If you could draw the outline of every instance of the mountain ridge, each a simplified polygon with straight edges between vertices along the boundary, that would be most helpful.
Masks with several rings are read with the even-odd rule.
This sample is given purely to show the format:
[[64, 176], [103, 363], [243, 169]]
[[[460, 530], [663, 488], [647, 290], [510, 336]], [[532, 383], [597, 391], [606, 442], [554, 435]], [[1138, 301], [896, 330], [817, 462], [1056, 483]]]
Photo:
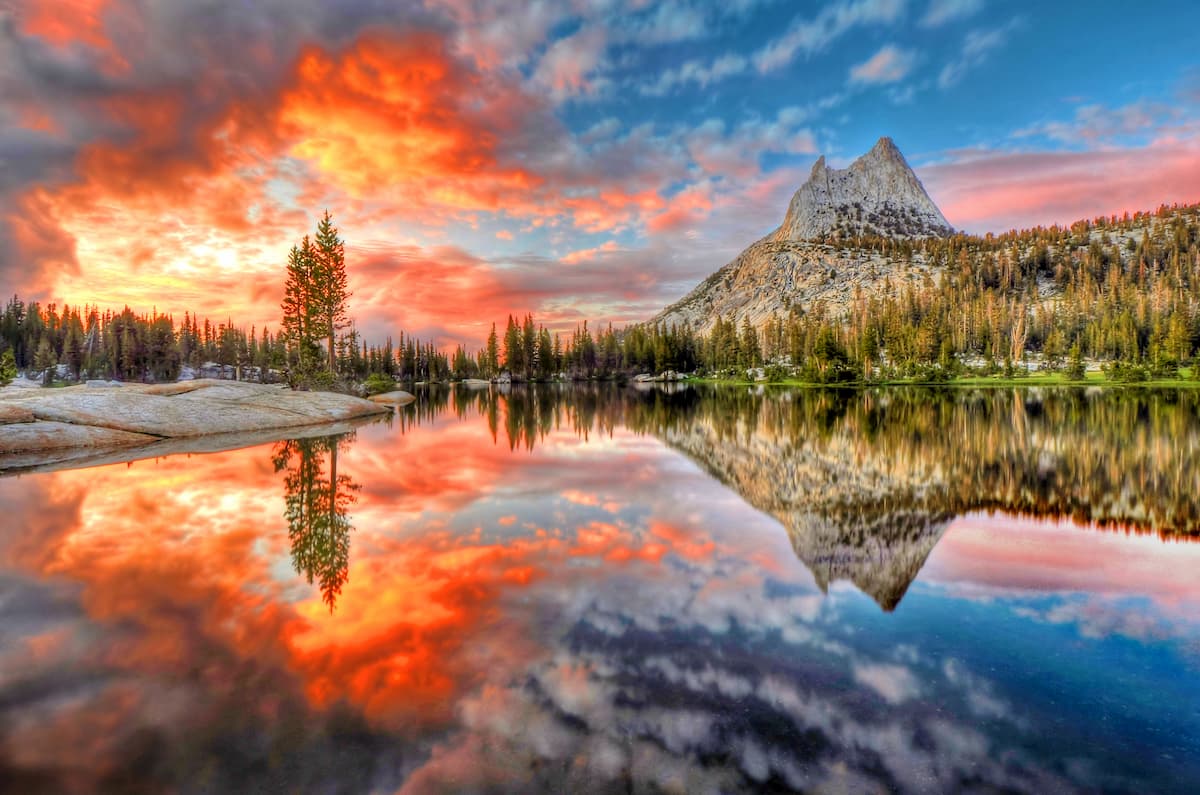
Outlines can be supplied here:
[[793, 305], [808, 306], [820, 302], [837, 315], [856, 294], [891, 293], [932, 273], [920, 253], [901, 259], [857, 248], [854, 239], [871, 236], [910, 240], [949, 236], [956, 233], [927, 193], [891, 137], [880, 138], [872, 148], [843, 169], [829, 168], [823, 155], [813, 165], [808, 180], [794, 193], [780, 226], [742, 251], [735, 259], [711, 275], [681, 299], [658, 313], [650, 323], [681, 326], [707, 333], [719, 318], [761, 326], [773, 314], [786, 315]]
[[783, 222], [770, 236], [775, 241], [815, 240], [834, 234], [844, 238], [870, 234], [903, 238], [948, 236], [955, 231], [932, 200], [892, 139], [886, 136], [880, 138], [872, 148], [844, 169], [829, 168], [823, 155], [815, 162], [808, 179], [793, 195]]

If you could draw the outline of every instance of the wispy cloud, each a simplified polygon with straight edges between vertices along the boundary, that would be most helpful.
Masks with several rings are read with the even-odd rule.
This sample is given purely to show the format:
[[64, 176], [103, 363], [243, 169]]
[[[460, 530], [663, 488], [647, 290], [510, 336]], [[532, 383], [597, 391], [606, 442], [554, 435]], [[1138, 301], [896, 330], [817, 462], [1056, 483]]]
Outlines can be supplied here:
[[966, 36], [958, 56], [943, 67], [938, 78], [939, 88], [947, 89], [959, 83], [968, 72], [984, 64], [994, 52], [1006, 44], [1011, 34], [1023, 24], [1022, 18], [1017, 17], [1000, 27], [988, 30], [972, 30]]
[[924, 27], [937, 27], [950, 22], [967, 18], [976, 14], [984, 7], [984, 0], [930, 0], [927, 10], [919, 23]]
[[882, 84], [898, 82], [910, 73], [917, 60], [915, 51], [903, 49], [888, 43], [866, 61], [850, 68], [850, 82], [861, 84]]
[[1020, 129], [1013, 133], [1014, 138], [1042, 137], [1068, 144], [1100, 145], [1109, 144], [1121, 139], [1152, 134], [1164, 126], [1179, 119], [1181, 114], [1178, 109], [1160, 102], [1139, 101], [1124, 106], [1113, 108], [1098, 104], [1091, 104], [1078, 107], [1071, 120], [1043, 122]]
[[702, 88], [729, 77], [745, 73], [750, 66], [746, 58], [735, 53], [726, 53], [711, 61], [692, 59], [677, 67], [664, 70], [654, 82], [640, 84], [639, 92], [647, 96], [662, 96], [670, 93], [674, 90], [690, 83]]
[[788, 64], [798, 55], [808, 55], [823, 50], [834, 41], [854, 28], [862, 25], [890, 23], [897, 21], [905, 11], [906, 0], [858, 0], [854, 2], [841, 2], [825, 8], [814, 18], [797, 18], [783, 35], [771, 41], [754, 55], [753, 60], [759, 72], [764, 73], [776, 70]]

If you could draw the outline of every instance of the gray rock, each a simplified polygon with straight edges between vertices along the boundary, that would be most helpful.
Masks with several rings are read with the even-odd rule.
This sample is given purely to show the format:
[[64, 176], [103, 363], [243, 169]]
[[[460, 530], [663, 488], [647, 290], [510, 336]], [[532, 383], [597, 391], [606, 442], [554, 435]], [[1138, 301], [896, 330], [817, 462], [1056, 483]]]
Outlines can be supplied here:
[[759, 328], [773, 315], [785, 318], [792, 306], [809, 307], [821, 301], [834, 319], [843, 314], [858, 292], [864, 297], [899, 294], [908, 284], [918, 285], [927, 275], [936, 282], [941, 272], [931, 267], [919, 251], [910, 257], [881, 255], [840, 241], [865, 233], [897, 238], [917, 238], [948, 235], [954, 233], [890, 139], [885, 138], [845, 170], [829, 169], [822, 158], [815, 164], [809, 180], [795, 193], [781, 227], [745, 249], [738, 257], [705, 280], [682, 299], [663, 310], [650, 322], [689, 327], [707, 334], [719, 316], [738, 324], [744, 319]]
[[376, 404], [347, 395], [318, 392], [294, 392], [280, 387], [234, 382], [197, 380], [178, 384], [130, 385], [122, 389], [74, 387], [60, 389], [5, 392], [0, 404], [5, 412], [34, 419], [0, 426], [0, 450], [30, 452], [43, 446], [49, 449], [78, 446], [91, 447], [144, 444], [163, 438], [183, 438], [304, 427], [365, 417], [387, 411]]
[[868, 152], [845, 169], [830, 169], [822, 156], [814, 165], [809, 179], [793, 196], [783, 223], [773, 235], [776, 240], [812, 240], [839, 230], [844, 236], [866, 234], [906, 238], [948, 236], [954, 231], [932, 200], [891, 139], [884, 137]]
[[371, 402], [379, 404], [400, 405], [406, 405], [416, 400], [416, 398], [413, 394], [400, 390], [375, 395], [368, 398]]
[[157, 441], [157, 437], [107, 428], [49, 421], [35, 421], [0, 426], [0, 455], [0, 470], [7, 469], [7, 454], [24, 454], [35, 452], [73, 448], [116, 448], [137, 446]]

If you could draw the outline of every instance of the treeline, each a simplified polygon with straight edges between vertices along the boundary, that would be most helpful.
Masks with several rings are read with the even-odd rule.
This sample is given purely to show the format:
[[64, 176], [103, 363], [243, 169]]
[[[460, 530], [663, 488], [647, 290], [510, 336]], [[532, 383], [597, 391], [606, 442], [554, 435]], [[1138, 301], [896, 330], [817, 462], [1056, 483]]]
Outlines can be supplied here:
[[[1021, 373], [1027, 361], [1082, 378], [1087, 361], [1103, 361], [1111, 377], [1125, 380], [1176, 377], [1181, 366], [1194, 365], [1200, 348], [1200, 204], [996, 235], [911, 241], [863, 236], [837, 244], [893, 258], [904, 286], [867, 295], [858, 290], [844, 311], [816, 302], [767, 319], [761, 326], [719, 317], [706, 335], [685, 327], [644, 324], [618, 329], [581, 324], [569, 333], [553, 333], [530, 315], [508, 318], [502, 334], [493, 326], [485, 346], [473, 352], [460, 345], [449, 355], [434, 344], [402, 333], [380, 345], [368, 345], [342, 315], [284, 311], [290, 326], [277, 332], [201, 320], [187, 313], [179, 324], [172, 316], [26, 303], [14, 296], [0, 316], [0, 353], [26, 372], [133, 381], [173, 380], [187, 367], [212, 363], [233, 369], [235, 377], [272, 380], [297, 367], [297, 351], [309, 350], [313, 365], [328, 356], [332, 375], [362, 381], [374, 373], [405, 381], [437, 381], [510, 376], [515, 380], [603, 378], [665, 371], [744, 374], [747, 368], [763, 366], [767, 376], [837, 383], [907, 377], [940, 380], [967, 371]], [[929, 266], [919, 284], [902, 270], [918, 260]], [[340, 260], [340, 241], [332, 228], [329, 236]]]
[[568, 334], [552, 333], [528, 314], [522, 320], [508, 317], [503, 337], [499, 337], [494, 323], [485, 346], [472, 356], [460, 344], [452, 357], [451, 375], [456, 378], [490, 378], [506, 375], [515, 380], [542, 381], [557, 379], [604, 378], [641, 371], [657, 371], [661, 369], [693, 370], [698, 361], [698, 340], [690, 331], [640, 326], [615, 331], [611, 323], [594, 335], [586, 320]]
[[959, 235], [944, 239], [912, 240], [865, 236], [838, 244], [889, 257], [902, 265], [920, 260], [932, 267], [922, 281], [868, 295], [858, 290], [844, 312], [816, 301], [752, 326], [748, 319], [717, 318], [706, 335], [685, 327], [645, 324], [614, 331], [611, 326], [593, 338], [586, 323], [563, 342], [526, 317], [520, 324], [510, 317], [499, 356], [494, 332], [478, 361], [480, 373], [510, 370], [515, 376], [542, 380], [552, 373], [584, 378], [669, 370], [742, 375], [751, 367], [763, 367], [768, 377], [794, 377], [814, 382], [839, 383], [913, 377], [937, 381], [965, 373], [1023, 373], [1032, 360], [1042, 370], [1083, 378], [1088, 361], [1101, 361], [1111, 379], [1177, 378], [1180, 367], [1195, 364], [1200, 346], [1200, 205], [1161, 207], [1157, 212], [1097, 218], [1072, 224], [978, 237]]
[[[213, 364], [238, 378], [267, 381], [280, 380], [289, 360], [286, 335], [268, 328], [238, 327], [230, 320], [218, 324], [186, 313], [179, 323], [172, 315], [135, 313], [126, 306], [120, 313], [91, 306], [62, 306], [23, 301], [16, 295], [9, 300], [0, 314], [0, 356], [11, 355], [18, 370], [50, 379], [60, 376], [67, 380], [102, 379], [155, 382], [177, 380], [185, 366], [197, 371]], [[397, 346], [389, 337], [384, 346], [368, 347], [355, 330], [337, 336], [335, 352], [338, 371], [346, 377], [363, 379], [375, 371], [415, 380], [444, 378], [450, 371], [448, 357], [431, 343], [401, 333]]]

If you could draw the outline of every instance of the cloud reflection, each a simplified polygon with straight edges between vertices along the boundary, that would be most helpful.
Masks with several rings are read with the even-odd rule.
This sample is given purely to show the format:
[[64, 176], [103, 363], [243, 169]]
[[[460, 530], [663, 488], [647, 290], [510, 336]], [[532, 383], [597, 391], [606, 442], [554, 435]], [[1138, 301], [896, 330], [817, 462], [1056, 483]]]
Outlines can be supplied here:
[[[0, 612], [0, 775], [29, 789], [174, 791], [295, 789], [322, 792], [753, 790], [945, 791], [979, 787], [1015, 791], [1178, 789], [1200, 773], [1184, 754], [1150, 771], [1122, 735], [1085, 735], [1089, 721], [1072, 721], [1049, 738], [1042, 729], [1065, 702], [1078, 710], [1111, 687], [1145, 684], [1128, 671], [1097, 669], [1078, 682], [1051, 668], [1040, 675], [1068, 690], [1054, 699], [1025, 688], [1002, 633], [1015, 619], [1042, 646], [1023, 657], [1035, 668], [1065, 651], [1055, 620], [1072, 620], [1060, 591], [1101, 592], [1086, 570], [1133, 561], [1119, 592], [1179, 610], [1198, 604], [1185, 545], [979, 515], [948, 527], [902, 606], [889, 615], [852, 588], [822, 589], [777, 523], [650, 434], [649, 417], [634, 405], [560, 402], [547, 415], [501, 400], [499, 425], [534, 445], [493, 438], [485, 401], [454, 408], [414, 407], [407, 420], [361, 428], [353, 441], [263, 448], [0, 480], [6, 515], [24, 517], [28, 530], [3, 534]], [[350, 547], [334, 544], [338, 610], [331, 612], [321, 564], [295, 573], [286, 498], [331, 481], [363, 484], [342, 517], [356, 527]], [[1195, 660], [1178, 675], [1160, 675], [1148, 711], [1131, 702], [1119, 714], [1186, 739], [1195, 721], [1170, 707], [1194, 690]], [[1148, 631], [1135, 658], [1161, 674], [1175, 642]], [[1073, 636], [1073, 655], [1092, 655], [1120, 629], [1094, 621], [1095, 631]], [[949, 587], [960, 582], [994, 589], [990, 602], [964, 598]], [[287, 479], [307, 465], [313, 480], [287, 489]]]

